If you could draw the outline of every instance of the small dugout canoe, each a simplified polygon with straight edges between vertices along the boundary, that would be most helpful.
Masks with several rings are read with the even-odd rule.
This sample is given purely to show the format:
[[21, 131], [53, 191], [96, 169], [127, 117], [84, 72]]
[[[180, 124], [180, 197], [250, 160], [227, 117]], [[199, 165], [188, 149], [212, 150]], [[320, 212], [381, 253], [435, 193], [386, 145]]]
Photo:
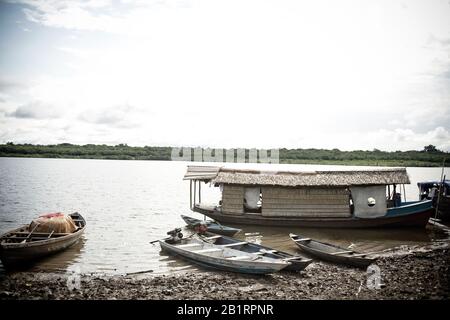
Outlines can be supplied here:
[[348, 265], [362, 268], [366, 268], [376, 260], [376, 257], [370, 256], [370, 254], [360, 253], [341, 247], [307, 238], [302, 238], [301, 236], [291, 233], [289, 236], [294, 243], [303, 251], [314, 257], [334, 263]]
[[290, 265], [283, 269], [283, 271], [300, 271], [306, 268], [313, 260], [300, 256], [295, 256], [291, 254], [258, 244], [240, 240], [235, 238], [220, 235], [216, 235], [212, 233], [206, 232], [205, 236], [201, 236], [201, 239], [210, 243], [221, 246], [228, 247], [244, 252], [256, 254], [271, 258], [278, 259], [284, 261], [289, 261]]
[[205, 223], [207, 227], [208, 231], [218, 234], [228, 236], [232, 236], [236, 234], [242, 230], [240, 229], [222, 225], [214, 221], [209, 220], [205, 221], [187, 216], [183, 215], [181, 215], [182, 219], [185, 221], [189, 228], [193, 228], [201, 223]]
[[248, 253], [222, 246], [211, 244], [194, 237], [182, 239], [178, 241], [164, 240], [159, 240], [160, 245], [163, 250], [171, 254], [177, 255], [183, 258], [201, 266], [220, 270], [240, 273], [255, 274], [268, 274], [280, 271], [290, 265], [290, 262], [267, 257], [252, 253]]
[[5, 268], [19, 267], [27, 265], [39, 259], [66, 249], [76, 243], [80, 239], [86, 228], [86, 222], [82, 215], [78, 213], [68, 214], [72, 219], [76, 227], [75, 231], [71, 233], [39, 232], [33, 232], [33, 230], [29, 230], [29, 224], [7, 232], [0, 236], [0, 258]]

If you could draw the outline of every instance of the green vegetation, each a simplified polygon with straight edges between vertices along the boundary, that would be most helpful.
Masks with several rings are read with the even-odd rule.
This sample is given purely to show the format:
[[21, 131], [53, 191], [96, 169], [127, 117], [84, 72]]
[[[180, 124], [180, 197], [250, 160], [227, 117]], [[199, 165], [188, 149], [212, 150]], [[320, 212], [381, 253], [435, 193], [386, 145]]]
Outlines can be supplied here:
[[[401, 151], [389, 152], [377, 150], [369, 151], [355, 150], [357, 151], [341, 151], [337, 149], [330, 150], [318, 149], [280, 149], [280, 158], [282, 163], [305, 163], [323, 164], [354, 165], [387, 166], [418, 167], [441, 167], [444, 159], [450, 160], [450, 153], [444, 152], [438, 150], [432, 151], [426, 151], [426, 149], [419, 151]], [[448, 160], [445, 165], [448, 166]]]
[[[442, 165], [444, 159], [450, 160], [449, 153], [438, 150], [432, 145], [424, 147], [422, 151], [403, 151], [387, 152], [378, 150], [368, 151], [356, 150], [358, 151], [341, 151], [337, 149], [330, 150], [320, 149], [279, 149], [280, 163], [317, 164], [361, 165], [382, 166], [405, 166], [428, 167], [438, 167]], [[69, 158], [92, 159], [149, 160], [171, 160], [171, 147], [132, 147], [125, 144], [120, 144], [115, 146], [87, 144], [89, 145], [75, 145], [66, 143], [55, 145], [46, 145], [16, 144], [9, 142], [0, 146], [0, 157], [23, 157], [46, 158]], [[248, 160], [248, 149], [245, 156]]]
[[115, 146], [87, 144], [89, 145], [75, 145], [66, 143], [55, 145], [14, 144], [10, 142], [5, 145], [0, 145], [0, 157], [23, 157], [46, 158], [69, 158], [92, 159], [136, 160], [171, 160], [171, 147], [131, 147], [124, 144], [120, 144]]

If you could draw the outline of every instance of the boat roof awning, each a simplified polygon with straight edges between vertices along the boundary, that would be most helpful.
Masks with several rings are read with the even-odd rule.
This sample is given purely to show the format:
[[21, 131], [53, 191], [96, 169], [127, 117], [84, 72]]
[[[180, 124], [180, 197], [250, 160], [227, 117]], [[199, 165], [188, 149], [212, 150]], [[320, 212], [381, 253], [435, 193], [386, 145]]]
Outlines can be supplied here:
[[210, 181], [215, 184], [259, 185], [284, 186], [288, 187], [313, 186], [343, 186], [366, 185], [410, 184], [410, 181], [405, 168], [394, 168], [370, 170], [320, 171], [269, 171], [238, 169], [234, 169], [222, 167], [204, 166], [189, 166], [183, 180], [197, 180]]
[[220, 169], [220, 167], [216, 166], [188, 166], [188, 168], [183, 180], [198, 180], [209, 181], [215, 178], [217, 175]]
[[[441, 181], [428, 181], [424, 182], [421, 182], [417, 183], [418, 187], [429, 188], [433, 187], [434, 186], [438, 186], [443, 182]], [[443, 183], [444, 186], [448, 188], [450, 188], [450, 180], [445, 180]]]

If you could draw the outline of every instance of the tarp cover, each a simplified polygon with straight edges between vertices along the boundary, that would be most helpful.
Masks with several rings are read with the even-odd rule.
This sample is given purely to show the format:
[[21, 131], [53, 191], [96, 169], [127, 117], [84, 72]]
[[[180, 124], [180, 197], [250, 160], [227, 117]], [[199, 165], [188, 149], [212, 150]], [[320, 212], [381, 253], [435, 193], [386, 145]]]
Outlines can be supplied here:
[[350, 188], [355, 210], [355, 216], [362, 218], [373, 218], [383, 216], [386, 214], [387, 207], [386, 198], [386, 188], [383, 184], [383, 186], [376, 186], [354, 187]]
[[59, 213], [52, 213], [48, 214], [42, 215], [38, 218], [32, 221], [29, 227], [30, 231], [34, 229], [34, 232], [41, 232], [50, 233], [54, 230], [54, 233], [73, 233], [77, 228], [74, 222], [70, 216]]
[[252, 209], [257, 209], [258, 207], [258, 202], [260, 199], [260, 188], [258, 187], [247, 187], [249, 188], [245, 188], [245, 193], [246, 207]]

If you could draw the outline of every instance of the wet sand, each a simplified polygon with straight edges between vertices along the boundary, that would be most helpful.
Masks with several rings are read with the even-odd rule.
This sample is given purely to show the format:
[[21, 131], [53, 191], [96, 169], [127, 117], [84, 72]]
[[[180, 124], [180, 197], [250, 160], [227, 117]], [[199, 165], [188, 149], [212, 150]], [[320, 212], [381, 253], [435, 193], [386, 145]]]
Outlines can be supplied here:
[[388, 251], [379, 257], [376, 263], [381, 273], [380, 282], [368, 281], [374, 285], [367, 287], [368, 279], [374, 280], [373, 273], [363, 270], [320, 262], [315, 262], [299, 273], [282, 272], [266, 276], [254, 276], [214, 271], [184, 272], [168, 275], [151, 275], [151, 273], [142, 274], [105, 276], [91, 275], [82, 275], [78, 277], [61, 273], [27, 272], [20, 272], [3, 275], [0, 281], [0, 299], [195, 299], [348, 299], [450, 299], [450, 249], [449, 242], [445, 241], [434, 245], [424, 246], [403, 247]]

